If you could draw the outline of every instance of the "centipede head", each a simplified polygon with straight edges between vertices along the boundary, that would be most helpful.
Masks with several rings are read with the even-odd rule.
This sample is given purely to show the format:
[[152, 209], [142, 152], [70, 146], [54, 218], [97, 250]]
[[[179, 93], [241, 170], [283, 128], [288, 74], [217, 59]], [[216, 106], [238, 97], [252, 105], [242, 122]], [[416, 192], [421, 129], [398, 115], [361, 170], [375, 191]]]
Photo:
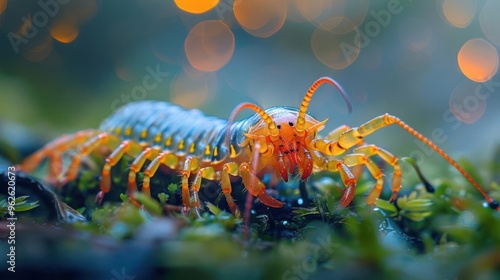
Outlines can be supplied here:
[[265, 122], [261, 121], [252, 126], [248, 133], [244, 133], [247, 139], [246, 144], [249, 148], [250, 154], [253, 148], [259, 147], [260, 160], [262, 165], [270, 163], [274, 168], [279, 176], [288, 181], [289, 174], [296, 175], [300, 175], [302, 179], [306, 179], [311, 174], [313, 166], [313, 162], [311, 154], [312, 150], [310, 144], [317, 132], [324, 128], [325, 120], [321, 122], [309, 115], [305, 115], [304, 135], [298, 135], [296, 128], [299, 111], [297, 108], [287, 107], [272, 107], [265, 111], [276, 124], [277, 135], [272, 135]]
[[[329, 83], [338, 89], [346, 101], [349, 111], [352, 112], [352, 106], [346, 94], [337, 82], [328, 77], [324, 77], [317, 80], [310, 88], [302, 101], [300, 109], [289, 107], [273, 107], [264, 111], [259, 106], [249, 103], [245, 103], [238, 105], [230, 116], [230, 124], [236, 115], [245, 108], [251, 109], [257, 112], [259, 119], [245, 134], [247, 140], [242, 144], [248, 147], [248, 152], [258, 167], [262, 167], [269, 164], [275, 167], [276, 173], [286, 181], [288, 181], [288, 174], [296, 174], [300, 175], [302, 179], [308, 178], [312, 171], [314, 163], [313, 158], [314, 149], [312, 141], [316, 136], [318, 131], [322, 130], [327, 120], [319, 121], [307, 114], [307, 109], [312, 96], [317, 88], [324, 83]], [[257, 153], [254, 151], [258, 149]]]

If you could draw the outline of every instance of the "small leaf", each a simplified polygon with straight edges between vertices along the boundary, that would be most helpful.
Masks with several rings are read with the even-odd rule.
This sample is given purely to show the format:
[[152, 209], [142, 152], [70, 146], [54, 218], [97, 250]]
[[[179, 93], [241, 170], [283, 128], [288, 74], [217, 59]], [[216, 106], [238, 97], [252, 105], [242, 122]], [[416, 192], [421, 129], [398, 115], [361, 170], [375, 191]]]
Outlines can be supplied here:
[[381, 199], [377, 199], [375, 203], [377, 207], [378, 207], [386, 213], [391, 217], [397, 216], [398, 212], [396, 207], [391, 203], [385, 200]]
[[397, 204], [399, 207], [399, 208], [403, 209], [406, 205], [407, 201], [408, 203], [408, 198], [406, 195], [397, 199]]
[[150, 197], [140, 192], [136, 192], [132, 195], [137, 201], [143, 205], [145, 209], [146, 209], [151, 213], [155, 215], [160, 216], [162, 215], [162, 208], [160, 204], [156, 201]]
[[206, 202], [206, 205], [209, 210], [212, 214], [216, 216], [220, 214], [221, 214], [222, 210], [213, 204], [209, 202]]
[[15, 212], [21, 212], [28, 211], [39, 206], [38, 201], [34, 201], [36, 202], [23, 202], [19, 203], [19, 206], [16, 202], [16, 207]]
[[408, 199], [410, 201], [411, 201], [417, 198], [417, 193], [414, 191], [413, 191], [409, 194]]
[[417, 212], [430, 211], [432, 207], [433, 203], [430, 199], [413, 199], [415, 200], [411, 200], [406, 203], [405, 207], [401, 207], [406, 211], [411, 212]]
[[423, 220], [427, 217], [428, 217], [433, 213], [431, 212], [407, 212], [401, 211], [400, 213], [401, 215], [410, 219], [416, 222], [422, 221]]
[[168, 199], [169, 195], [164, 193], [159, 193], [158, 196], [159, 199], [161, 204], [164, 205]]
[[[23, 212], [28, 211], [34, 208], [39, 206], [39, 202], [37, 201], [29, 202], [25, 200], [29, 198], [29, 196], [20, 196], [15, 199], [14, 212]], [[0, 217], [3, 217], [9, 211], [8, 209], [9, 205], [6, 198], [5, 200], [0, 201]]]
[[129, 199], [128, 195], [123, 193], [120, 194], [120, 200], [121, 198], [122, 202], [127, 202]]
[[326, 206], [331, 216], [332, 215], [333, 215], [338, 207], [336, 207], [336, 205], [337, 199], [333, 196], [327, 196], [326, 201]]
[[292, 211], [292, 212], [298, 216], [295, 217], [302, 217], [308, 215], [318, 215], [320, 214], [318, 209], [317, 207], [314, 207], [310, 208], [299, 208]]
[[171, 183], [173, 184], [169, 184], [167, 188], [170, 193], [174, 193], [178, 188], [178, 185], [176, 184]]

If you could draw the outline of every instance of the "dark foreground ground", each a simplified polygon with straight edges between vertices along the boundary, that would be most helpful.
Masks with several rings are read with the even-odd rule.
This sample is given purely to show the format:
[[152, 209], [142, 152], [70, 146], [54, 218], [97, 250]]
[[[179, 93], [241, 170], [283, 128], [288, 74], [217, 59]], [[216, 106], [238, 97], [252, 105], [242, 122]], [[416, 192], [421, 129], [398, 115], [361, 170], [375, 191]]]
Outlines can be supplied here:
[[[200, 218], [183, 216], [177, 213], [180, 199], [177, 175], [167, 172], [155, 177], [152, 187], [154, 199], [138, 197], [144, 207], [138, 208], [127, 200], [123, 184], [126, 179], [127, 159], [113, 172], [113, 191], [107, 195], [103, 206], [97, 207], [93, 201], [98, 189], [98, 172], [91, 167], [84, 169], [78, 179], [54, 193], [49, 185], [25, 173], [16, 173], [17, 219], [13, 228], [7, 206], [9, 177], [7, 173], [1, 175], [1, 202], [0, 247], [1, 279], [117, 279], [360, 279], [500, 279], [500, 212], [484, 207], [482, 199], [465, 180], [451, 172], [433, 180], [435, 191], [430, 193], [422, 183], [405, 186], [395, 205], [380, 199], [375, 208], [366, 204], [363, 194], [374, 184], [368, 176], [361, 177], [355, 201], [346, 209], [340, 209], [337, 202], [342, 191], [339, 178], [329, 173], [316, 174], [304, 185], [300, 186], [298, 181], [278, 185], [272, 194], [288, 204], [282, 209], [269, 209], [256, 200], [253, 205], [249, 233], [245, 239], [243, 218], [232, 216], [225, 211], [226, 205], [216, 185], [205, 185], [200, 197], [207, 203]], [[242, 210], [246, 197], [239, 182], [235, 182], [234, 195]], [[500, 187], [495, 183], [485, 186], [493, 197], [500, 198]], [[8, 263], [14, 251], [14, 263]], [[14, 273], [7, 269], [15, 264]], [[8, 162], [1, 167], [7, 170]], [[29, 196], [22, 202], [21, 196]], [[474, 174], [474, 168], [467, 168]]]

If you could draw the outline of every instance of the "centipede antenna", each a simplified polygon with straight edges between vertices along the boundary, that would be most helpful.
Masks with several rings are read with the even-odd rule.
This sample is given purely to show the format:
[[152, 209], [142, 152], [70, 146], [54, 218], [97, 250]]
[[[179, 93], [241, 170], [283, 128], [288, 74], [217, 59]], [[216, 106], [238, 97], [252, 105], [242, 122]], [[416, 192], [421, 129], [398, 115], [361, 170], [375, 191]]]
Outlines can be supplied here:
[[349, 98], [347, 94], [338, 82], [329, 77], [322, 77], [315, 81], [309, 89], [304, 98], [302, 102], [297, 120], [296, 131], [301, 133], [304, 129], [305, 125], [305, 116], [311, 99], [317, 88], [324, 83], [328, 83], [335, 87], [340, 93], [344, 99], [348, 107], [349, 113], [352, 113], [352, 105]]
[[234, 120], [238, 113], [242, 111], [244, 109], [251, 109], [253, 110], [261, 116], [262, 120], [264, 120], [267, 124], [269, 129], [272, 136], [277, 136], [279, 133], [279, 131], [276, 125], [276, 124], [268, 114], [262, 109], [257, 105], [250, 103], [246, 102], [248, 103], [242, 103], [236, 106], [233, 110], [229, 118], [228, 123], [226, 134], [225, 141], [226, 146], [229, 147], [230, 132], [231, 126], [234, 121]]
[[415, 137], [426, 144], [439, 154], [454, 167], [482, 194], [488, 204], [489, 208], [500, 210], [499, 202], [490, 197], [476, 181], [454, 160], [445, 152], [421, 134], [416, 131], [398, 118], [394, 117], [392, 121], [398, 125]]

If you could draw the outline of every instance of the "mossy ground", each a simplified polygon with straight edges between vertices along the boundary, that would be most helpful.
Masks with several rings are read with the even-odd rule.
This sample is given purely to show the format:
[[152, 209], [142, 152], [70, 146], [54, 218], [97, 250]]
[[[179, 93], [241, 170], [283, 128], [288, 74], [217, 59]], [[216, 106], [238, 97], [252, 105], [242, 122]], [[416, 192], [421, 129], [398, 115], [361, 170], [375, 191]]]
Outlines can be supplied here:
[[[428, 192], [422, 183], [405, 185], [395, 205], [380, 198], [375, 208], [366, 204], [364, 195], [375, 182], [365, 174], [360, 178], [356, 197], [348, 208], [342, 209], [337, 204], [343, 188], [337, 175], [324, 172], [313, 175], [306, 185], [307, 197], [295, 179], [289, 184], [280, 183], [272, 195], [287, 203], [283, 209], [271, 209], [254, 200], [248, 235], [245, 239], [245, 226], [241, 217], [234, 217], [227, 212], [227, 206], [217, 184], [206, 182], [200, 194], [201, 199], [207, 203], [200, 217], [180, 215], [176, 210], [180, 203], [179, 178], [175, 172], [159, 172], [152, 182], [152, 198], [137, 196], [143, 207], [139, 208], [129, 201], [125, 193], [129, 159], [122, 160], [112, 172], [113, 186], [102, 206], [96, 207], [93, 199], [98, 191], [99, 167], [103, 160], [96, 157], [93, 167], [84, 168], [79, 178], [58, 191], [59, 198], [88, 218], [88, 222], [68, 224], [44, 222], [34, 224], [27, 218], [18, 229], [19, 270], [21, 274], [34, 272], [50, 276], [65, 276], [82, 275], [83, 279], [108, 279], [129, 276], [125, 279], [144, 279], [159, 278], [168, 279], [201, 277], [208, 279], [242, 278], [247, 279], [309, 279], [328, 278], [355, 279], [359, 278], [410, 279], [460, 279], [465, 278], [498, 279], [500, 275], [500, 212], [484, 207], [482, 198], [461, 176], [433, 178], [435, 193]], [[233, 195], [242, 210], [247, 196], [240, 182], [235, 181]], [[493, 197], [500, 198], [500, 187], [494, 183], [487, 187]], [[462, 162], [472, 174], [476, 172], [466, 162]]]

